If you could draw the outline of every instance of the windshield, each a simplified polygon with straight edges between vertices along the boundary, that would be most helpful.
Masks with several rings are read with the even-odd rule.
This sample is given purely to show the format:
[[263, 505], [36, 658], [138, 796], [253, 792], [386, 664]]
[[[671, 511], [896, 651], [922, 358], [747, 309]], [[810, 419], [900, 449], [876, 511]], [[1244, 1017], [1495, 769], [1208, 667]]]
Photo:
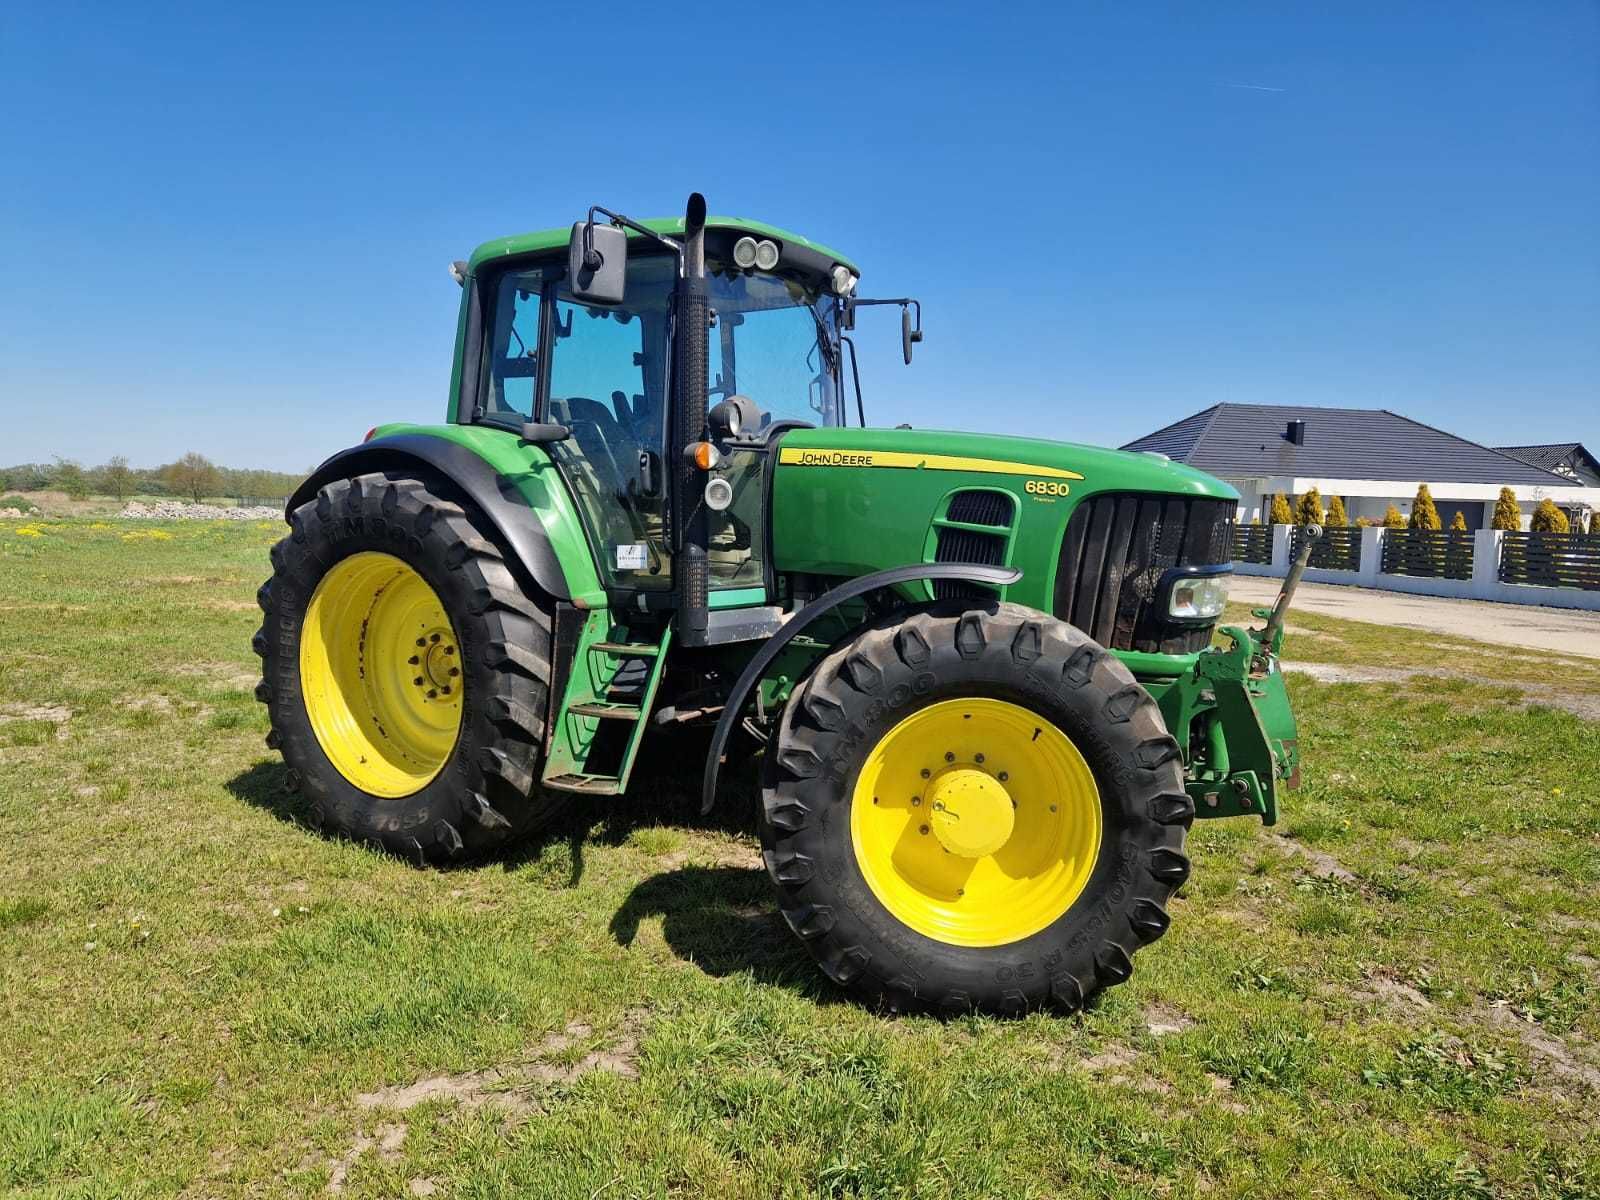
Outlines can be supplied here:
[[714, 403], [736, 393], [750, 398], [762, 412], [760, 427], [782, 419], [821, 425], [843, 424], [834, 370], [836, 306], [832, 296], [795, 281], [772, 275], [746, 273], [728, 263], [708, 262], [708, 289], [717, 320], [709, 339], [710, 402]]

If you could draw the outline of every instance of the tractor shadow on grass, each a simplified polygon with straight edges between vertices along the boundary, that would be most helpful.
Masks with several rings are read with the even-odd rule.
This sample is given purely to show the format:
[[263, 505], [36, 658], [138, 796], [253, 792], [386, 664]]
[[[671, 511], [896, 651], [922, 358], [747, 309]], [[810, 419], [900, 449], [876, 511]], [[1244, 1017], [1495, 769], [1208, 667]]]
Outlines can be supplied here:
[[714, 977], [748, 974], [757, 983], [788, 988], [825, 1004], [840, 998], [818, 971], [776, 910], [771, 883], [763, 869], [725, 866], [686, 866], [659, 873], [637, 884], [611, 920], [609, 929], [620, 946], [632, 946], [642, 922], [660, 916], [663, 939], [678, 957]]

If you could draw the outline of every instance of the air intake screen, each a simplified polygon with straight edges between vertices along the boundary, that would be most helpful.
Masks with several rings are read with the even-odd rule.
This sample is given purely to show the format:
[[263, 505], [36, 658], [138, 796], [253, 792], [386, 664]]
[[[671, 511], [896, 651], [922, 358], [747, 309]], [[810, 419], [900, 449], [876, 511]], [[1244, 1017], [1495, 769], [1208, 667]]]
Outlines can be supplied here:
[[[935, 561], [940, 562], [1000, 565], [1004, 561], [1006, 538], [1002, 535], [941, 526], [937, 528]], [[992, 589], [968, 581], [947, 579], [932, 581], [933, 594], [938, 600], [953, 597], [992, 597], [996, 594]]]
[[1004, 529], [1010, 526], [1014, 507], [1012, 496], [1007, 493], [989, 490], [971, 490], [958, 493], [952, 497], [947, 512], [948, 519], [964, 523], [991, 526]]

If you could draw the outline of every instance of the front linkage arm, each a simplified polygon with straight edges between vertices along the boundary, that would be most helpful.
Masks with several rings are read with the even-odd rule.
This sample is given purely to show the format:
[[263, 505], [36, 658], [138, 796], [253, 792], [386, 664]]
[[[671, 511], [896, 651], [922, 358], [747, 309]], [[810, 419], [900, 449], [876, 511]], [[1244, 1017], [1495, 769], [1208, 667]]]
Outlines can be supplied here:
[[1267, 826], [1276, 823], [1278, 783], [1294, 789], [1300, 781], [1297, 729], [1279, 666], [1284, 619], [1322, 528], [1308, 525], [1305, 537], [1272, 608], [1253, 611], [1267, 622], [1259, 631], [1231, 625], [1220, 630], [1230, 644], [1201, 654], [1192, 673], [1180, 678], [1159, 697], [1169, 728], [1186, 752], [1187, 786], [1199, 818], [1257, 814]]

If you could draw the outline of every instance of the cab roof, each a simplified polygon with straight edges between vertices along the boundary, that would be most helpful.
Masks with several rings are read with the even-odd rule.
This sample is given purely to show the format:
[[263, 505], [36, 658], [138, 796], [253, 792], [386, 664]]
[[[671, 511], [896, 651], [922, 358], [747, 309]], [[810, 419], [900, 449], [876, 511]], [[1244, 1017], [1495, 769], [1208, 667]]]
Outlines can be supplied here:
[[[571, 232], [571, 225], [490, 240], [477, 247], [469, 258], [469, 270], [475, 273], [484, 263], [501, 258], [549, 251], [567, 246]], [[706, 228], [731, 229], [802, 246], [847, 267], [858, 275], [860, 271], [854, 262], [830, 248], [789, 230], [744, 218], [712, 215], [706, 218]], [[682, 238], [684, 231], [684, 220], [682, 216], [673, 218], [654, 218], [638, 222], [655, 232], [669, 237]], [[631, 230], [627, 233], [631, 240], [643, 236]]]

